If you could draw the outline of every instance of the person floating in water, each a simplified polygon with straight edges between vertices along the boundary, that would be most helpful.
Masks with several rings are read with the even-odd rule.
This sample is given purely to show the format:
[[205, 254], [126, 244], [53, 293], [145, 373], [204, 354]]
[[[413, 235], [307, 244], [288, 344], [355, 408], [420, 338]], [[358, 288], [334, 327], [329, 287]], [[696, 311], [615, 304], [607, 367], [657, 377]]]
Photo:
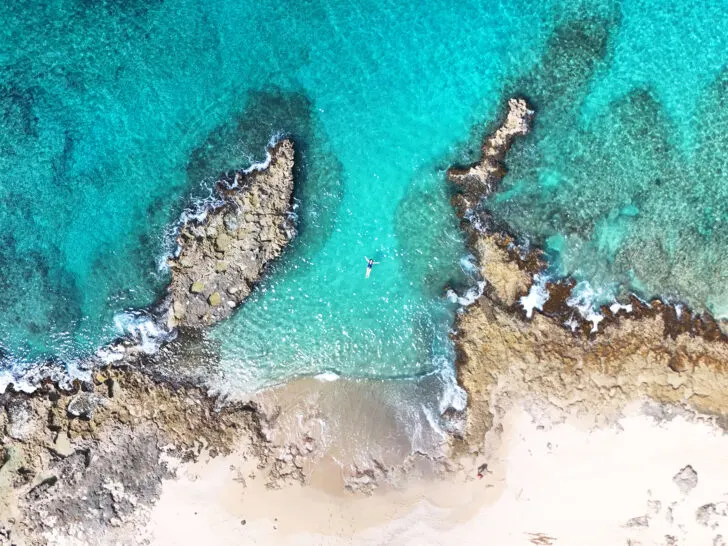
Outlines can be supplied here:
[[379, 262], [375, 262], [375, 261], [365, 256], [365, 260], [367, 261], [366, 278], [369, 278], [373, 265], [379, 264]]

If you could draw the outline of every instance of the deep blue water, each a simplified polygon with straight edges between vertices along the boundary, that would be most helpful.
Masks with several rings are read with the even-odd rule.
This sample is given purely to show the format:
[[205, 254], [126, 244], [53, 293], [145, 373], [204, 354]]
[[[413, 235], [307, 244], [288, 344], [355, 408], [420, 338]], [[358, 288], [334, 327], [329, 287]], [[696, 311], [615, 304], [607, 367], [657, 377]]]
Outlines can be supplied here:
[[[443, 297], [445, 285], [467, 282], [461, 262], [466, 253], [450, 206], [444, 171], [450, 163], [472, 160], [485, 127], [511, 92], [528, 95], [539, 112], [534, 133], [515, 147], [504, 191], [490, 203], [499, 221], [550, 249], [554, 269], [587, 280], [605, 300], [625, 290], [670, 295], [725, 314], [728, 236], [724, 164], [728, 153], [725, 60], [728, 8], [724, 3], [661, 2], [451, 1], [394, 2], [178, 0], [4, 2], [0, 7], [0, 289], [0, 339], [5, 364], [54, 356], [71, 361], [119, 335], [123, 312], [150, 305], [164, 289], [168, 273], [159, 265], [171, 248], [170, 233], [183, 208], [207, 195], [218, 172], [262, 159], [266, 143], [275, 134], [291, 134], [298, 144], [298, 208], [301, 236], [238, 315], [212, 330], [230, 375], [248, 384], [329, 370], [357, 376], [400, 377], [426, 373], [451, 357], [447, 336], [455, 309]], [[364, 255], [380, 260], [368, 282], [364, 277]]]

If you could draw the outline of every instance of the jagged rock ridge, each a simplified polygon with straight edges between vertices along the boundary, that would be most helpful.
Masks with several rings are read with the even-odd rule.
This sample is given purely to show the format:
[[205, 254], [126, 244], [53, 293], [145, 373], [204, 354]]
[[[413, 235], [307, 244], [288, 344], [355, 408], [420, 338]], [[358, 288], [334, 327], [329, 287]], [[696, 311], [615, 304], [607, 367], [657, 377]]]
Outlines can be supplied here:
[[217, 183], [217, 191], [224, 202], [222, 206], [209, 210], [202, 221], [191, 221], [182, 226], [177, 239], [180, 249], [179, 254], [169, 260], [173, 278], [169, 286], [168, 326], [202, 328], [225, 318], [249, 295], [252, 287], [259, 279], [267, 263], [279, 256], [283, 249], [295, 236], [295, 229], [291, 220], [290, 209], [293, 192], [294, 147], [291, 140], [285, 139], [277, 143], [270, 151], [270, 161], [267, 167], [250, 171], [238, 171], [231, 177], [224, 177]]

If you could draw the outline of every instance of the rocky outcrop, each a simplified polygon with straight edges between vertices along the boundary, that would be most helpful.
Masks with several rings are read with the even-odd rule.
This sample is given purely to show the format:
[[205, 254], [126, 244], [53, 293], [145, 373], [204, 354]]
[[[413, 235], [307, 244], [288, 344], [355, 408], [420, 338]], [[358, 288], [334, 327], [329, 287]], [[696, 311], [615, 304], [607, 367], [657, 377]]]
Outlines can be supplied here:
[[526, 135], [530, 130], [534, 112], [524, 98], [513, 98], [508, 101], [508, 111], [504, 120], [493, 133], [486, 137], [481, 147], [482, 157], [480, 161], [466, 168], [452, 168], [448, 170], [447, 175], [450, 181], [460, 186], [462, 191], [461, 196], [465, 198], [465, 202], [456, 203], [461, 213], [477, 204], [478, 200], [494, 191], [505, 174], [504, 158], [513, 141], [516, 137]]
[[457, 316], [455, 334], [458, 382], [469, 394], [464, 446], [473, 452], [482, 449], [484, 436], [513, 403], [525, 399], [538, 400], [555, 408], [595, 413], [607, 421], [631, 402], [646, 398], [712, 415], [728, 416], [728, 345], [714, 319], [656, 301], [646, 303], [632, 298], [629, 314], [620, 306], [600, 309], [603, 318], [598, 332], [567, 303], [574, 281], [567, 279], [546, 284], [548, 298], [542, 309], [529, 320], [519, 304], [519, 298], [529, 292], [535, 274], [544, 269], [540, 249], [521, 249], [512, 237], [494, 228], [483, 202], [497, 187], [505, 172], [503, 160], [513, 138], [527, 133], [533, 114], [524, 100], [511, 100], [505, 121], [484, 143], [482, 161], [469, 169], [450, 171], [449, 177], [462, 191], [452, 200], [487, 285], [482, 297]]
[[268, 167], [246, 171], [239, 171], [224, 177], [217, 183], [217, 193], [223, 201], [222, 205], [208, 211], [202, 221], [193, 220], [181, 227], [178, 238], [179, 254], [169, 260], [172, 276], [168, 291], [169, 296], [167, 325], [171, 328], [179, 326], [197, 328], [205, 327], [229, 316], [233, 311], [249, 294], [253, 285], [258, 281], [266, 265], [278, 256], [296, 234], [290, 215], [293, 187], [294, 146], [290, 139], [279, 141], [270, 151], [270, 161]]
[[[95, 373], [92, 382], [75, 385], [75, 392], [62, 390], [48, 382], [33, 394], [8, 393], [0, 395], [0, 544], [36, 544], [59, 543], [88, 544], [120, 543], [104, 535], [154, 503], [159, 495], [162, 480], [174, 476], [174, 461], [194, 460], [203, 453], [211, 455], [227, 453], [240, 438], [250, 438], [263, 464], [267, 459], [267, 443], [260, 434], [257, 413], [246, 404], [221, 404], [201, 389], [156, 382], [142, 372], [130, 370], [107, 369]], [[9, 436], [22, 422], [23, 435]]]
[[534, 273], [543, 268], [544, 264], [538, 251], [524, 253], [509, 235], [493, 230], [490, 215], [482, 202], [497, 189], [506, 172], [504, 161], [507, 152], [516, 137], [526, 135], [530, 130], [535, 113], [525, 99], [513, 98], [508, 101], [508, 110], [502, 123], [484, 139], [481, 147], [482, 159], [468, 168], [450, 168], [447, 172], [448, 180], [456, 185], [458, 191], [452, 200], [452, 204], [461, 220], [461, 227], [467, 236], [469, 246], [477, 260], [480, 274], [486, 282], [486, 292], [498, 301], [510, 307], [515, 305], [519, 297], [528, 293]]

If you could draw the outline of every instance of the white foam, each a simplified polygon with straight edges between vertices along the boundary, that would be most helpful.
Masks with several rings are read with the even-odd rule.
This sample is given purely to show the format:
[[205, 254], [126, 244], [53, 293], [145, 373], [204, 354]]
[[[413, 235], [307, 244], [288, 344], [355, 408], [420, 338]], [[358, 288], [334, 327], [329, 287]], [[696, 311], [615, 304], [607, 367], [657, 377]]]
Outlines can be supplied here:
[[36, 390], [37, 386], [23, 377], [22, 373], [18, 374], [12, 369], [2, 369], [0, 372], [0, 394], [6, 391], [10, 384], [13, 384], [16, 391], [31, 393]]
[[486, 285], [486, 281], [478, 281], [476, 286], [470, 288], [460, 297], [453, 289], [449, 289], [446, 294], [448, 301], [459, 304], [460, 306], [465, 307], [471, 305], [482, 295]]
[[443, 391], [439, 400], [439, 404], [440, 414], [444, 413], [447, 409], [451, 408], [457, 411], [465, 411], [467, 404], [467, 393], [457, 382], [454, 365], [448, 362], [442, 362], [439, 368], [444, 387]]
[[617, 302], [615, 302], [611, 304], [609, 308], [612, 313], [616, 315], [620, 310], [623, 310], [627, 313], [632, 313], [633, 309], [633, 305], [629, 304], [624, 305]]
[[266, 150], [266, 158], [261, 162], [251, 164], [250, 166], [242, 171], [245, 174], [249, 174], [253, 172], [265, 170], [269, 167], [272, 160], [272, 156], [270, 150], [276, 146], [283, 136], [281, 133], [277, 133], [272, 135], [267, 145]]
[[[449, 410], [460, 412], [465, 411], [467, 404], [467, 392], [458, 385], [453, 362], [447, 358], [442, 356], [435, 358], [436, 370], [434, 374], [440, 377], [441, 390], [437, 399], [437, 406], [429, 403], [421, 403], [419, 409], [426, 420], [430, 430], [436, 434], [441, 440], [446, 438], [454, 431], [462, 431], [465, 424], [465, 420], [449, 420], [445, 429], [443, 425], [443, 415]], [[422, 435], [424, 431], [416, 418], [411, 421], [419, 425], [410, 434], [414, 450], [418, 449], [417, 443], [418, 435]], [[422, 438], [420, 438], [424, 447], [420, 449], [423, 453], [429, 451], [431, 444]]]
[[108, 364], [112, 364], [119, 361], [123, 359], [126, 353], [125, 349], [120, 346], [110, 345], [101, 348], [97, 350], [96, 355], [103, 363]]
[[469, 255], [462, 257], [459, 262], [462, 271], [467, 274], [472, 275], [477, 274], [478, 270], [477, 261], [474, 255], [470, 254]]
[[592, 323], [591, 333], [597, 332], [599, 323], [604, 319], [604, 316], [598, 312], [599, 304], [604, 298], [604, 293], [601, 291], [595, 291], [588, 281], [582, 281], [572, 289], [571, 296], [566, 302], [568, 306], [576, 308], [582, 317], [587, 321]]
[[[440, 424], [439, 419], [435, 417], [430, 409], [425, 404], [421, 404], [420, 409], [431, 430], [435, 432], [440, 438], [445, 438], [447, 434]], [[418, 421], [414, 421], [414, 430], [410, 432], [410, 437], [414, 451], [426, 452], [428, 444], [424, 441], [422, 427]]]
[[44, 361], [38, 362], [10, 360], [6, 358], [0, 364], [0, 393], [5, 392], [11, 383], [16, 391], [30, 393], [34, 392], [42, 380], [47, 379], [57, 383], [63, 388], [70, 388], [74, 379], [80, 379], [84, 381], [90, 380], [90, 371], [82, 368], [83, 360], [73, 361], [64, 364], [59, 361]]
[[157, 265], [158, 271], [166, 271], [170, 268], [168, 261], [170, 257], [177, 257], [181, 250], [177, 240], [181, 227], [189, 223], [200, 224], [204, 222], [209, 212], [223, 205], [225, 203], [215, 195], [214, 188], [208, 188], [209, 193], [206, 197], [193, 200], [191, 205], [183, 210], [177, 222], [168, 226], [163, 235], [163, 251], [157, 261]]
[[549, 297], [549, 293], [546, 287], [547, 277], [541, 273], [534, 276], [533, 282], [527, 295], [520, 298], [520, 303], [526, 312], [527, 318], [532, 318], [534, 309], [542, 310], [545, 303]]
[[334, 372], [329, 371], [318, 374], [314, 376], [316, 380], [324, 382], [333, 382], [339, 380], [340, 376]]
[[572, 332], [576, 331], [579, 325], [579, 323], [572, 315], [570, 318], [563, 322], [564, 326], [565, 326], [569, 327]]
[[[117, 329], [122, 336], [129, 336], [138, 343], [138, 347], [146, 354], [152, 354], [157, 352], [162, 343], [169, 339], [170, 332], [159, 326], [152, 316], [146, 312], [134, 311], [130, 311], [125, 313], [117, 314], [114, 318], [114, 323]], [[115, 358], [113, 349], [106, 356], [111, 358]]]

